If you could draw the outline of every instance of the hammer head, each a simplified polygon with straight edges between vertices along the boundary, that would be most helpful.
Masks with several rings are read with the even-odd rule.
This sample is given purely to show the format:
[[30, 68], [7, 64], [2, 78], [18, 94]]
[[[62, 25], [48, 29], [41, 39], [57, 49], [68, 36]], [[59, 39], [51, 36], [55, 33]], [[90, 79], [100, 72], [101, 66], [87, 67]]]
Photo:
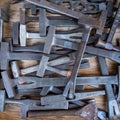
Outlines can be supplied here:
[[5, 90], [0, 90], [0, 112], [3, 112], [4, 111], [5, 103]]
[[55, 26], [50, 26], [48, 31], [47, 36], [45, 39], [44, 51], [43, 49], [44, 53], [45, 53], [49, 54], [51, 51], [52, 45], [54, 44], [54, 40], [55, 30]]
[[37, 76], [43, 77], [46, 69], [47, 69], [47, 65], [48, 63], [49, 57], [48, 57], [44, 55], [43, 55], [39, 65], [39, 67], [37, 71]]
[[3, 72], [1, 72], [2, 77], [4, 84], [6, 90], [9, 98], [15, 97], [15, 90], [12, 84], [12, 82], [9, 77], [7, 72], [5, 71]]
[[41, 37], [45, 37], [46, 35], [47, 25], [48, 27], [47, 23], [46, 10], [46, 9], [41, 8], [39, 9], [40, 11], [40, 16], [43, 16], [39, 18], [40, 25], [39, 23], [40, 29], [40, 35]]
[[9, 43], [7, 42], [1, 42], [1, 46], [0, 57], [0, 62], [1, 68], [2, 70], [6, 70], [8, 67], [9, 51]]
[[11, 64], [11, 68], [12, 72], [14, 78], [19, 78], [20, 76], [20, 71], [19, 66], [17, 62], [18, 61], [13, 61], [9, 64]]

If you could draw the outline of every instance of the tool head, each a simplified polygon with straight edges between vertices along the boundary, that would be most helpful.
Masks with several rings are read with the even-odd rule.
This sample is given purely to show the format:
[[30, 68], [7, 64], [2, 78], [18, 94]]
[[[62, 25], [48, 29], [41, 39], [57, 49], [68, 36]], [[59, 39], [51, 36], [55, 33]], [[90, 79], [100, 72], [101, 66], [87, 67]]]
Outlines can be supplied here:
[[81, 109], [76, 112], [75, 115], [78, 115], [84, 118], [86, 119], [84, 120], [97, 120], [97, 108], [96, 103], [91, 103], [85, 106]]
[[116, 90], [117, 92], [117, 101], [120, 102], [120, 66], [118, 66], [118, 87], [117, 85], [118, 89]]
[[20, 38], [20, 45], [22, 46], [26, 46], [27, 33], [26, 29], [27, 29], [25, 24], [26, 22], [26, 9], [25, 8], [21, 8], [20, 11], [20, 34], [19, 32], [20, 36], [19, 34]]
[[5, 71], [3, 72], [1, 72], [2, 77], [4, 84], [6, 90], [9, 98], [15, 97], [15, 90], [12, 84], [12, 82], [9, 77], [7, 72]]
[[19, 78], [20, 76], [20, 72], [19, 67], [17, 61], [13, 61], [9, 64], [11, 64], [11, 68], [12, 72], [14, 78]]
[[55, 30], [55, 26], [50, 26], [48, 32], [47, 37], [45, 39], [44, 51], [43, 49], [44, 53], [45, 53], [49, 54], [51, 51], [52, 45], [54, 44], [54, 40]]
[[38, 68], [37, 72], [37, 76], [43, 77], [47, 68], [49, 57], [43, 55]]
[[5, 103], [5, 90], [0, 90], [0, 112], [3, 112], [4, 111]]
[[6, 70], [8, 67], [9, 51], [9, 43], [7, 42], [1, 42], [1, 54], [0, 58], [1, 68], [2, 70]]
[[26, 20], [26, 9], [24, 8], [20, 8], [20, 24], [25, 24]]
[[19, 28], [20, 24], [19, 26], [20, 23], [19, 22], [15, 22], [14, 24], [13, 22], [13, 45], [19, 45]]
[[20, 46], [26, 46], [27, 33], [26, 28], [27, 30], [26, 25], [22, 24], [20, 24], [20, 30], [19, 35], [20, 33], [19, 37], [20, 35]]

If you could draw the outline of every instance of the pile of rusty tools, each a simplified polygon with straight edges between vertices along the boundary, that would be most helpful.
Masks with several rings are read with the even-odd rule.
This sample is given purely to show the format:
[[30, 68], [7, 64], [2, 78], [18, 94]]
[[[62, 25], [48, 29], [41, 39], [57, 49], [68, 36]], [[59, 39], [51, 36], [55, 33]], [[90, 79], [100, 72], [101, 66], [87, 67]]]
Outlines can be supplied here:
[[[9, 22], [9, 17], [3, 9], [0, 9], [0, 41], [1, 45], [0, 49], [0, 66], [1, 72], [0, 89], [0, 111], [3, 112], [5, 108], [5, 104], [19, 104], [20, 106], [22, 118], [33, 117], [56, 116], [78, 116], [84, 118], [87, 120], [109, 120], [120, 119], [120, 106], [119, 108], [120, 97], [120, 40], [116, 39], [113, 39], [116, 31], [119, 27], [120, 17], [120, 4], [117, 4], [115, 0], [45, 0], [22, 0], [23, 6], [20, 10], [20, 18], [19, 22], [14, 22], [12, 25], [12, 38], [4, 38], [3, 35], [4, 22]], [[97, 57], [101, 75], [97, 76], [83, 76], [79, 74], [79, 69], [86, 69], [90, 68], [89, 59]], [[95, 99], [96, 96], [102, 96], [106, 96], [107, 110], [98, 109]], [[115, 75], [110, 74], [106, 58], [112, 60], [116, 64], [117, 62], [117, 71]], [[39, 26], [37, 32], [33, 28], [30, 32], [28, 29], [28, 25], [37, 25]], [[35, 64], [25, 67], [24, 68], [21, 64], [25, 62], [29, 63], [33, 60]], [[87, 91], [84, 86], [89, 86], [96, 89]], [[19, 0], [14, 0], [12, 4], [15, 3], [20, 2]]]

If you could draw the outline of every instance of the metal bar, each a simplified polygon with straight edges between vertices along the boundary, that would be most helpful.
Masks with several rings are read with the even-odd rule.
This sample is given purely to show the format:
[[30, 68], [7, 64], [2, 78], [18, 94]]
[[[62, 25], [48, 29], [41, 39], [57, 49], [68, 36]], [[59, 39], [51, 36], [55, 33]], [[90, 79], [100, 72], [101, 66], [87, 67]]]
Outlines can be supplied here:
[[[87, 120], [91, 119], [91, 120], [95, 118], [96, 118], [97, 109], [95, 104], [93, 103], [91, 103], [82, 108], [70, 110], [66, 110], [58, 111], [59, 110], [55, 111], [45, 111], [35, 112], [37, 111], [33, 112], [29, 112], [28, 116], [31, 117], [38, 117], [53, 116], [79, 116], [85, 118]], [[88, 113], [90, 114], [85, 114]]]
[[[67, 84], [63, 93], [63, 95], [67, 97], [68, 94], [70, 98], [74, 98], [76, 84], [76, 80], [78, 72], [81, 62], [83, 55], [85, 51], [86, 46], [90, 35], [91, 29], [90, 27], [86, 27], [86, 29], [85, 27], [86, 31], [83, 36], [83, 38], [80, 44], [80, 49], [78, 51], [77, 57], [75, 61], [75, 65], [74, 65], [71, 73], [72, 73], [70, 77], [69, 82]], [[69, 92], [70, 89], [70, 94]]]
[[[24, 83], [25, 83], [27, 84], [19, 85], [18, 83], [19, 79], [13, 79], [15, 80], [17, 84], [19, 89], [29, 89], [43, 87], [54, 86], [58, 87], [63, 86], [65, 86], [68, 81], [66, 78], [46, 78], [30, 77], [20, 77], [20, 81]], [[111, 84], [109, 85], [114, 84], [118, 85], [116, 84], [118, 84], [118, 80], [117, 76], [111, 76], [107, 77], [109, 76], [100, 77], [96, 76], [98, 77], [77, 77], [77, 81], [76, 85], [94, 85]], [[29, 84], [30, 83], [32, 84]]]
[[75, 98], [73, 99], [65, 99], [67, 98], [62, 95], [57, 95], [51, 96], [41, 97], [41, 104], [44, 105], [50, 104], [55, 102], [66, 101], [71, 102], [80, 100], [93, 97], [103, 95], [105, 95], [105, 91], [97, 91], [93, 92], [87, 92], [79, 93], [75, 93]]
[[89, 46], [88, 47], [87, 45], [86, 50], [85, 52], [91, 54], [99, 56], [108, 58], [118, 63], [120, 63], [120, 53], [118, 52], [113, 51], [105, 50], [102, 49]]
[[[108, 101], [108, 105], [109, 115], [109, 119], [112, 120], [114, 119], [116, 113], [116, 116], [119, 120], [120, 118], [120, 112], [119, 107], [114, 95], [113, 90], [111, 85], [106, 84], [105, 87], [107, 95]], [[99, 61], [102, 74], [103, 75], [109, 75], [109, 73], [107, 69], [107, 65], [105, 59], [106, 58], [100, 57], [99, 56]]]
[[[89, 25], [93, 27], [97, 28], [101, 27], [98, 25], [100, 25], [98, 21], [97, 20], [92, 18], [93, 17], [88, 17], [87, 15], [87, 17], [83, 14], [82, 13], [73, 11], [65, 8], [61, 6], [59, 6], [55, 4], [48, 2], [45, 0], [39, 0], [41, 1], [33, 0], [35, 1], [29, 0], [25, 0], [28, 2], [40, 7], [50, 10], [54, 11], [67, 16], [77, 19], [80, 19], [79, 24]], [[82, 20], [83, 19], [85, 20]]]

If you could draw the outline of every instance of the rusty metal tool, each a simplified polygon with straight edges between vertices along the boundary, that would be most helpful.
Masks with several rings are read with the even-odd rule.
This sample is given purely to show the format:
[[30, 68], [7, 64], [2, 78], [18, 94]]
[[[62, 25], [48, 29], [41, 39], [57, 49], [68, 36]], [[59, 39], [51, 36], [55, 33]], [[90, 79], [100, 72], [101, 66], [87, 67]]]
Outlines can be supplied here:
[[[28, 52], [39, 53], [43, 53], [44, 44], [40, 43], [42, 44], [37, 44], [39, 43], [27, 46], [13, 46], [11, 42], [10, 43], [10, 50], [14, 52]], [[51, 50], [51, 54], [54, 54], [61, 55], [61, 57], [64, 56], [66, 57], [67, 56], [71, 58], [73, 58], [74, 61], [76, 54], [76, 52], [75, 51], [68, 49], [60, 48], [56, 49], [56, 47], [53, 47]], [[87, 59], [91, 57], [95, 57], [95, 55], [87, 54], [85, 52], [83, 59]]]
[[[3, 112], [4, 111], [4, 107], [5, 103], [9, 103], [18, 104], [25, 104], [26, 106], [27, 101], [29, 104], [28, 100], [22, 100], [24, 101], [20, 100], [22, 101], [18, 100], [8, 99], [5, 98], [5, 91], [0, 91], [0, 96], [2, 105], [1, 103], [0, 107], [0, 111]], [[39, 93], [40, 90], [36, 90], [38, 89], [34, 90], [29, 90], [29, 93], [28, 90], [18, 90], [19, 95], [20, 94], [24, 94], [22, 95], [27, 94], [31, 94], [29, 95], [34, 94], [32, 95], [36, 94], [40, 94]], [[105, 117], [105, 113], [102, 111], [98, 110], [98, 117], [101, 117], [99, 118], [104, 117]], [[33, 100], [29, 101], [32, 102], [32, 101]], [[91, 102], [89, 103], [90, 105], [91, 103]], [[92, 103], [93, 103], [94, 102], [92, 102]], [[85, 102], [85, 104], [86, 104], [86, 103]], [[62, 109], [62, 111], [63, 111], [63, 110]], [[41, 110], [41, 112], [42, 112], [42, 111]], [[99, 114], [100, 114], [100, 115], [99, 116]], [[101, 116], [101, 114], [102, 114], [102, 115]]]
[[[63, 35], [63, 37], [65, 37], [64, 39], [60, 38], [56, 38], [54, 37], [55, 31], [55, 26], [50, 26], [49, 29], [47, 37], [45, 39], [44, 51], [43, 49], [44, 53], [45, 53], [49, 54], [51, 50], [52, 46], [57, 46], [69, 49], [72, 49], [77, 50], [79, 48], [79, 44], [78, 44], [72, 41], [76, 39], [69, 39], [71, 37], [69, 36], [68, 35], [69, 38], [68, 37], [65, 41], [66, 36]], [[82, 33], [78, 33], [77, 35], [80, 36], [81, 34]], [[73, 37], [75, 35], [76, 36], [76, 34], [74, 34], [73, 33]], [[80, 39], [77, 40], [80, 42]]]
[[43, 87], [41, 91], [40, 90], [40, 95], [43, 96], [49, 95], [47, 94], [50, 92], [52, 92], [56, 94], [61, 94], [62, 92], [63, 91], [53, 86], [49, 86], [51, 87]]
[[82, 108], [75, 109], [71, 110], [67, 110], [57, 111], [59, 110], [55, 111], [45, 111], [35, 112], [37, 111], [33, 112], [29, 112], [28, 116], [31, 117], [37, 117], [52, 116], [79, 116], [85, 118], [87, 120], [91, 120], [89, 119], [94, 120], [98, 119], [97, 118], [97, 108], [95, 103], [90, 103], [86, 105]]
[[40, 95], [40, 93], [41, 89], [28, 89], [30, 90], [26, 89], [16, 89], [16, 94], [23, 95], [28, 95], [26, 96], [31, 95]]
[[[20, 77], [15, 79], [11, 79], [6, 71], [2, 72], [1, 73], [2, 77], [5, 88], [9, 97], [10, 98], [15, 97], [16, 93], [15, 91], [15, 87], [16, 85], [18, 89], [23, 89], [23, 90], [40, 88], [41, 87], [48, 87], [52, 86], [57, 87], [62, 87], [66, 85], [68, 81], [68, 79], [64, 78], [47, 78], [31, 77]], [[98, 76], [96, 77], [79, 77], [78, 76], [76, 85], [103, 85], [108, 84], [112, 85], [113, 84], [118, 85], [118, 76], [106, 76], [100, 77], [102, 76], [98, 77]]]
[[[41, 8], [38, 9], [39, 11], [40, 16], [44, 13], [44, 16], [42, 21], [39, 23], [43, 24], [43, 20], [44, 20], [45, 23], [44, 23], [46, 26], [47, 28], [49, 25], [62, 26], [78, 26], [77, 21], [69, 17], [63, 16], [47, 16], [44, 12], [44, 11], [43, 12], [42, 14], [40, 10], [39, 9]], [[21, 22], [23, 23], [27, 23], [26, 24], [30, 22], [39, 22], [39, 17], [37, 16], [32, 17], [27, 15], [26, 12], [26, 6], [25, 8], [21, 8], [20, 11]], [[33, 6], [35, 5], [29, 4], [32, 6]], [[32, 8], [35, 9], [34, 7]]]
[[27, 104], [21, 105], [21, 116], [22, 118], [26, 118], [28, 116], [28, 112], [31, 111], [42, 111], [51, 110], [55, 110], [64, 109], [62, 110], [67, 109], [68, 109], [68, 103], [66, 102], [56, 103], [44, 106], [40, 105], [39, 106], [40, 100], [39, 101], [38, 99], [39, 103], [35, 102], [36, 103], [31, 103], [30, 105], [31, 100], [29, 103], [30, 104]]
[[[10, 50], [14, 52], [32, 52], [39, 53], [43, 53], [44, 43], [42, 44], [43, 43], [37, 44], [39, 43], [35, 44], [26, 46], [13, 46], [10, 42]], [[53, 54], [64, 55], [69, 54], [73, 52], [72, 50], [64, 49], [60, 49], [52, 48], [51, 54]]]
[[[65, 56], [67, 57], [62, 57], [54, 60], [48, 61], [46, 61], [46, 64], [44, 60], [46, 58], [46, 56], [44, 56], [42, 58], [39, 65], [37, 65], [23, 69], [21, 69], [21, 74], [24, 75], [34, 72], [38, 71], [37, 72], [37, 76], [41, 76], [41, 77], [45, 75], [45, 71], [47, 70], [61, 75], [66, 76], [68, 75], [68, 70], [69, 72], [70, 68], [71, 70], [74, 64], [74, 60], [71, 60], [69, 57]], [[80, 68], [80, 69], [89, 68], [89, 64], [88, 61], [82, 61]], [[44, 63], [44, 67], [43, 65], [42, 63]], [[44, 57], [44, 59], [43, 58]]]
[[[67, 70], [68, 70], [72, 69], [75, 61], [73, 59], [73, 61], [69, 63], [56, 66], [54, 67], [57, 68]], [[85, 69], [90, 68], [89, 60], [86, 59], [88, 58], [84, 59], [83, 57], [82, 63], [81, 61], [80, 69]]]
[[[119, 51], [120, 49], [119, 47], [113, 46], [111, 42], [112, 42], [115, 32], [119, 24], [120, 14], [119, 16], [120, 12], [120, 4], [117, 11], [117, 12], [115, 16], [114, 21], [111, 28], [107, 39], [107, 43], [103, 42], [105, 41], [98, 40], [97, 44], [96, 45], [96, 46], [104, 48], [111, 50], [114, 50]], [[111, 1], [110, 0], [110, 2], [111, 2]]]
[[8, 22], [9, 18], [6, 12], [1, 8], [0, 9], [0, 42], [2, 42], [3, 36], [3, 32], [4, 22]]
[[107, 39], [107, 42], [112, 42], [115, 32], [119, 24], [120, 16], [120, 4], [119, 4], [117, 12], [115, 16], [113, 24], [110, 30], [109, 35]]
[[[70, 59], [72, 58], [66, 57], [58, 58], [58, 59], [50, 61], [49, 63], [48, 59], [49, 61], [49, 57], [48, 57], [44, 55], [42, 57], [39, 65], [25, 69], [24, 71], [22, 70], [21, 72], [26, 72], [26, 69], [28, 73], [32, 68], [32, 72], [35, 71], [37, 71], [36, 75], [42, 77], [44, 76], [46, 70], [51, 71], [58, 74], [63, 76], [70, 77], [70, 69], [66, 70], [68, 69], [65, 70], [60, 67], [60, 68], [59, 70], [56, 66], [64, 64], [65, 67], [66, 65], [66, 63], [72, 63], [72, 61], [75, 65], [75, 60]], [[57, 62], [56, 63], [56, 64], [53, 63]]]
[[53, 3], [49, 2], [45, 0], [39, 0], [41, 1], [33, 0], [35, 1], [30, 0], [26, 0], [27, 2], [32, 3], [32, 4], [40, 7], [43, 8], [57, 12], [57, 13], [65, 15], [79, 20], [79, 22], [77, 23], [81, 24], [86, 25], [97, 28], [100, 28], [101, 24], [101, 21], [95, 19], [91, 17], [89, 17], [79, 12], [73, 11], [62, 6], [57, 5]]
[[1, 72], [2, 77], [5, 88], [7, 92], [9, 98], [15, 97], [16, 94], [15, 89], [13, 86], [14, 86], [14, 80], [12, 85], [12, 81], [10, 81], [9, 77], [7, 73], [8, 72]]
[[[42, 8], [39, 8], [39, 17], [31, 17], [27, 15], [26, 14], [26, 10], [25, 8], [21, 8], [20, 11], [20, 15], [21, 21], [20, 19], [21, 24], [25, 24], [25, 23], [27, 24], [29, 22], [39, 22], [40, 34], [39, 38], [40, 36], [42, 37], [44, 36], [45, 37], [47, 32], [47, 30], [46, 32], [48, 26], [50, 25], [61, 26], [68, 26], [70, 27], [75, 26], [73, 27], [78, 26], [76, 21], [67, 17], [61, 16], [47, 16], [44, 8], [44, 12]], [[44, 34], [42, 33], [43, 31], [44, 33]]]
[[[53, 86], [49, 87], [47, 90], [47, 88], [43, 88], [43, 89], [39, 91], [41, 93], [39, 94], [43, 96], [49, 93], [50, 92], [57, 94], [62, 93], [60, 89], [56, 88]], [[14, 78], [19, 78], [20, 76], [20, 71], [18, 66], [17, 61], [12, 61], [11, 64], [11, 68]], [[35, 92], [39, 93], [38, 92], [38, 91], [37, 89]], [[33, 89], [33, 92], [32, 93], [34, 93], [34, 91]], [[31, 93], [30, 91], [29, 94], [31, 94]], [[19, 90], [18, 91], [19, 93]], [[24, 94], [24, 91], [23, 92]], [[26, 92], [27, 92], [27, 91], [26, 90]]]
[[[118, 87], [117, 92], [117, 101], [120, 102], [120, 77], [118, 79], [118, 84], [117, 89]], [[118, 66], [118, 74], [120, 75], [120, 66]]]
[[[46, 87], [53, 86], [60, 87], [65, 86], [68, 81], [66, 78], [46, 78], [30, 77], [20, 77], [20, 81], [19, 79], [13, 79], [15, 80], [17, 85], [19, 89], [29, 89], [42, 87]], [[112, 85], [113, 84], [118, 85], [118, 80], [117, 76], [111, 76], [107, 77], [109, 76], [105, 77], [107, 76], [101, 77], [101, 76], [99, 77], [77, 77], [77, 81], [76, 85], [101, 85], [108, 84]], [[20, 85], [19, 82], [21, 82], [26, 83], [21, 85]], [[9, 80], [11, 79], [6, 79]], [[32, 84], [29, 84], [30, 83]]]
[[[7, 42], [2, 42], [1, 45], [1, 56], [0, 60], [1, 58], [0, 64], [1, 62], [1, 68], [2, 70], [6, 70], [8, 66], [8, 62], [11, 60], [40, 60], [42, 56], [42, 53], [37, 54], [39, 53], [30, 53], [16, 52], [10, 52], [9, 49], [9, 43]], [[59, 55], [55, 55], [54, 53], [53, 57], [51, 54], [47, 56], [51, 56], [52, 60], [53, 59], [57, 57], [59, 57]]]
[[[97, 117], [101, 120], [107, 120], [107, 113], [104, 111], [98, 108], [97, 109]], [[92, 100], [84, 101], [86, 102], [82, 101], [76, 101], [72, 102], [75, 103], [77, 105], [82, 107], [88, 104], [92, 103], [96, 103], [96, 102], [93, 98]], [[76, 108], [78, 108], [77, 106]], [[74, 106], [74, 108], [75, 108], [75, 107]]]
[[[80, 49], [78, 51], [78, 57], [75, 62], [75, 64], [72, 70], [72, 74], [71, 75], [68, 83], [67, 84], [63, 93], [63, 96], [67, 96], [65, 97], [69, 96], [70, 99], [74, 98], [75, 89], [76, 85], [76, 78], [78, 73], [78, 69], [81, 63], [81, 60], [85, 51], [86, 47], [86, 45], [88, 41], [92, 28], [89, 26], [88, 25], [85, 29], [86, 31], [83, 35], [83, 37], [80, 45]], [[100, 35], [101, 33], [101, 29], [98, 29], [97, 33], [98, 32]], [[100, 19], [101, 19], [104, 14], [104, 12], [103, 12]], [[102, 30], [104, 26], [104, 25], [105, 24], [100, 25], [102, 26]]]
[[12, 29], [13, 37], [12, 44], [15, 45], [19, 45], [19, 22], [14, 22], [13, 25], [13, 31]]
[[96, 44], [97, 48], [98, 47], [104, 48], [108, 50], [120, 51], [120, 47], [119, 46], [115, 46], [111, 44], [113, 43], [103, 41], [100, 39], [99, 39]]
[[73, 99], [68, 99], [62, 95], [55, 95], [49, 96], [41, 97], [41, 103], [42, 105], [46, 105], [52, 103], [62, 101], [66, 101], [70, 102], [77, 101], [90, 98], [93, 97], [103, 95], [105, 95], [105, 91], [104, 90], [102, 91], [88, 92], [75, 93], [75, 98]]
[[[40, 95], [44, 96], [48, 94], [50, 92], [57, 94], [59, 94], [63, 92], [59, 89], [53, 86], [49, 87], [47, 87], [42, 89], [42, 90], [39, 91], [40, 93]], [[11, 68], [14, 78], [19, 78], [20, 76], [20, 71], [17, 61], [12, 61], [11, 64]], [[37, 92], [38, 93], [38, 89]], [[34, 92], [34, 91], [33, 90], [33, 92]], [[36, 92], [36, 91], [35, 90], [35, 92]], [[29, 94], [30, 94], [30, 93], [29, 92]]]
[[[70, 57], [66, 56], [64, 57], [60, 57], [56, 59], [50, 60], [49, 62], [45, 63], [47, 62], [43, 61], [43, 55], [40, 63], [42, 66], [41, 62], [42, 63], [45, 65], [41, 67], [43, 68], [41, 69], [40, 69], [39, 65], [32, 66], [27, 68], [23, 69], [20, 70], [18, 64], [17, 66], [17, 61], [12, 61], [11, 63], [11, 67], [14, 78], [20, 77], [19, 76], [20, 74], [23, 75], [35, 72], [39, 69], [40, 70], [42, 70], [40, 74], [38, 74], [38, 76], [43, 75], [40, 77], [44, 76], [45, 71], [46, 69], [52, 72], [51, 74], [54, 73], [56, 73], [60, 75], [67, 76], [68, 74], [69, 69], [70, 71], [70, 67], [71, 69], [74, 63], [74, 59], [73, 61]], [[83, 58], [81, 65], [83, 65], [79, 68], [88, 68], [89, 66], [88, 60], [84, 60]], [[45, 57], [44, 57], [46, 61], [47, 59], [45, 58], [48, 58], [46, 55]], [[69, 63], [67, 66], [66, 63]], [[45, 67], [48, 66], [47, 68]]]
[[20, 76], [20, 70], [18, 64], [18, 62], [16, 61], [12, 61], [10, 64], [13, 77], [14, 78], [19, 78]]
[[[47, 24], [46, 19], [47, 19], [46, 14], [46, 9], [40, 8], [39, 9], [39, 32], [41, 37], [42, 37], [46, 36], [47, 32], [47, 28], [46, 25], [47, 27], [46, 22]], [[41, 16], [42, 16], [42, 17], [41, 18]]]
[[37, 15], [38, 9], [37, 11], [37, 6], [33, 5], [34, 4], [26, 3], [25, 1], [24, 8], [26, 9], [30, 9], [31, 11], [32, 16], [33, 15]]
[[[24, 100], [10, 99], [6, 99], [5, 91], [3, 90], [1, 90], [0, 93], [0, 99], [1, 97], [0, 101], [1, 99], [0, 111], [3, 112], [4, 110], [5, 103], [6, 104], [17, 104], [21, 105], [21, 113], [23, 114], [27, 114], [28, 111], [37, 110], [35, 111], [40, 110], [48, 110], [63, 109], [68, 109], [68, 103], [66, 102], [61, 102], [60, 104], [56, 103], [44, 106], [43, 107], [40, 103], [40, 100], [34, 100], [28, 99]], [[23, 109], [25, 105], [26, 107], [26, 108], [24, 111]]]
[[[19, 89], [18, 92], [16, 91], [15, 86], [19, 84], [24, 84], [24, 82], [21, 82], [21, 79], [18, 73], [19, 73], [19, 71], [15, 71], [14, 69], [14, 77], [17, 77], [14, 79], [10, 80], [10, 79], [7, 72], [5, 71], [0, 74], [2, 74], [3, 82], [0, 82], [2, 86], [2, 83], [4, 83], [5, 88], [7, 92], [9, 98], [15, 97], [18, 93], [19, 95]], [[53, 86], [53, 87], [50, 88], [48, 92], [47, 90], [47, 93], [50, 92], [57, 94], [57, 93], [61, 93], [60, 90], [59, 90]], [[13, 68], [17, 67], [14, 65], [17, 63], [13, 62], [12, 66], [13, 64]], [[26, 91], [28, 90], [27, 94], [28, 93], [31, 94], [29, 90], [27, 88]], [[39, 93], [42, 92], [40, 89]], [[25, 94], [23, 90], [22, 93], [24, 93]], [[17, 75], [15, 75], [16, 72]], [[36, 94], [36, 89], [35, 92]], [[38, 89], [37, 92], [38, 94]], [[34, 90], [33, 91], [34, 93]], [[44, 93], [45, 95], [45, 92]]]
[[105, 50], [102, 49], [89, 46], [87, 46], [85, 52], [91, 54], [99, 56], [108, 58], [118, 63], [120, 63], [120, 52], [113, 51]]
[[[76, 45], [77, 46], [75, 42], [79, 42], [81, 40], [77, 40], [81, 38], [81, 33], [82, 35], [81, 31], [76, 33], [64, 34], [55, 34], [55, 27], [51, 26], [49, 27], [47, 36], [45, 37], [40, 37], [40, 34], [38, 33], [30, 33], [26, 31], [26, 25], [21, 24], [20, 27], [20, 35], [19, 33], [20, 39], [20, 45], [22, 46], [26, 46], [26, 40], [29, 39], [42, 39], [42, 41], [45, 40], [43, 41], [47, 43], [45, 44], [46, 46], [49, 39], [52, 43], [53, 39], [54, 41], [53, 45], [56, 46], [54, 45], [66, 48], [76, 49]], [[75, 38], [76, 36], [76, 40]]]
[[[50, 87], [43, 88], [42, 90], [39, 91], [39, 92], [41, 96], [45, 96], [46, 95], [50, 92], [57, 94], [59, 94], [63, 92], [59, 89], [53, 86]], [[18, 78], [19, 80], [20, 74], [20, 70], [18, 66], [17, 61], [12, 61], [11, 64], [11, 68], [14, 78]], [[38, 90], [36, 90], [35, 93], [37, 92], [38, 94]], [[31, 94], [30, 90], [28, 93]], [[31, 93], [34, 93], [34, 89], [33, 92]], [[19, 93], [19, 90], [18, 91]], [[24, 91], [23, 92], [24, 94]], [[27, 92], [27, 91], [26, 90], [26, 92]]]
[[[107, 84], [106, 83], [105, 88], [107, 95], [108, 103], [108, 107], [109, 119], [112, 120], [114, 119], [115, 113], [116, 115], [116, 116], [119, 120], [120, 118], [120, 113], [119, 106], [116, 99], [115, 98], [112, 87], [112, 86]], [[99, 61], [102, 74], [103, 75], [109, 75], [106, 63], [105, 58], [101, 57], [99, 57]]]
[[81, 62], [83, 55], [85, 51], [86, 45], [88, 41], [90, 34], [92, 28], [87, 26], [85, 29], [86, 31], [83, 35], [82, 41], [81, 41], [80, 45], [80, 49], [78, 51], [77, 57], [75, 61], [75, 64], [74, 65], [71, 73], [72, 73], [70, 77], [69, 82], [67, 84], [63, 93], [64, 94], [62, 95], [67, 97], [69, 94], [69, 98], [74, 98], [76, 84], [76, 80], [78, 72]]
[[63, 76], [68, 76], [68, 71], [62, 70], [60, 70], [56, 68], [49, 66], [47, 66], [47, 65], [49, 58], [50, 57], [42, 56], [41, 62], [40, 63], [38, 67], [37, 74], [35, 75], [42, 77], [43, 77], [46, 69], [55, 73], [59, 74]]
[[[50, 2], [54, 3], [58, 5], [61, 5], [66, 6], [64, 7], [68, 8], [74, 11], [78, 11], [85, 14], [94, 14], [102, 12], [101, 11], [106, 9], [106, 4], [104, 3], [98, 3], [100, 4], [96, 3], [91, 3], [83, 0], [73, 1], [75, 0], [68, 1], [70, 0], [58, 0], [60, 1], [56, 0], [58, 1], [54, 0], [50, 0], [49, 2]], [[29, 4], [29, 8], [32, 8], [32, 4], [31, 7]], [[66, 4], [70, 4], [67, 6], [64, 5]]]
[[107, 10], [108, 14], [107, 17], [110, 18], [113, 16], [114, 10], [114, 0], [108, 0], [107, 3]]

